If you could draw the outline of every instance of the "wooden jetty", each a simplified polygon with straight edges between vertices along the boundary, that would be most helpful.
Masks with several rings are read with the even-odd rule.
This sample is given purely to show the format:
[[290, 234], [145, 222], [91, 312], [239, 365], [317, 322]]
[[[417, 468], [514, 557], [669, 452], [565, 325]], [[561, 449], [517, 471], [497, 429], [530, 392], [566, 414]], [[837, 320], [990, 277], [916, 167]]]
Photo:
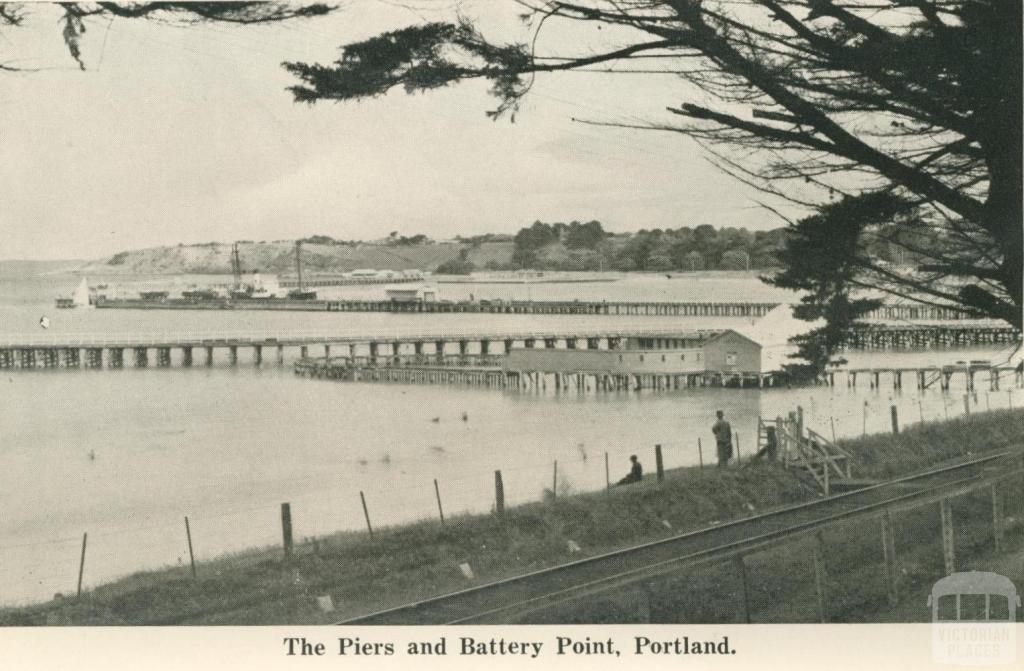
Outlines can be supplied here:
[[[397, 284], [423, 282], [424, 277], [389, 277], [359, 276], [355, 277], [347, 276], [331, 276], [315, 275], [311, 277], [306, 277], [301, 280], [301, 284], [303, 288], [319, 287]], [[279, 279], [278, 284], [283, 288], [300, 288], [300, 279], [297, 276], [293, 278], [288, 277]]]
[[[225, 298], [201, 301], [168, 298], [161, 300], [125, 299], [99, 299], [95, 307], [113, 309], [187, 309], [312, 311], [343, 312], [376, 312], [418, 314], [508, 314], [713, 317], [762, 317], [780, 304], [769, 302], [618, 302], [596, 301], [515, 301], [493, 300], [461, 301], [412, 301], [344, 299], [332, 300], [302, 300]], [[324, 286], [308, 282], [308, 286]]]
[[861, 350], [909, 349], [935, 347], [964, 347], [982, 345], [1015, 343], [1021, 341], [1021, 331], [1003, 322], [992, 320], [976, 320], [972, 322], [958, 322], [919, 324], [870, 323], [852, 330], [847, 338], [847, 348]]
[[944, 321], [977, 320], [979, 316], [954, 308], [908, 303], [884, 304], [866, 315], [862, 318], [869, 321]]
[[568, 325], [546, 330], [484, 330], [461, 333], [450, 330], [441, 332], [397, 331], [375, 335], [358, 335], [333, 332], [296, 332], [260, 335], [249, 333], [196, 333], [44, 335], [40, 334], [0, 336], [0, 368], [53, 368], [64, 367], [119, 368], [125, 366], [126, 358], [137, 367], [149, 366], [151, 352], [158, 367], [170, 366], [175, 361], [182, 366], [192, 366], [195, 350], [205, 351], [205, 365], [213, 365], [215, 352], [227, 352], [229, 363], [238, 364], [239, 350], [250, 350], [254, 364], [261, 365], [265, 351], [276, 351], [277, 363], [284, 363], [285, 349], [298, 349], [301, 357], [308, 357], [310, 348], [320, 348], [325, 358], [331, 358], [332, 347], [342, 351], [350, 361], [362, 356], [374, 360], [385, 357], [458, 354], [463, 357], [470, 354], [487, 355], [542, 343], [544, 347], [615, 349], [626, 338], [647, 338], [665, 341], [673, 339], [705, 339], [717, 334], [718, 330], [691, 330], [646, 328], [614, 329], [589, 329]]
[[304, 358], [294, 364], [295, 375], [315, 379], [349, 381], [463, 385], [538, 391], [546, 390], [588, 392], [634, 391], [647, 390], [664, 391], [708, 387], [769, 387], [777, 382], [776, 375], [728, 371], [705, 371], [686, 373], [617, 373], [595, 370], [570, 371], [512, 370], [504, 367], [504, 354], [489, 356], [408, 356], [372, 359], [368, 357]]
[[1024, 371], [1019, 367], [995, 366], [988, 362], [973, 362], [939, 366], [850, 368], [846, 367], [831, 369], [825, 374], [825, 381], [830, 385], [835, 386], [837, 376], [845, 377], [847, 387], [857, 387], [858, 378], [868, 380], [870, 389], [882, 389], [883, 383], [895, 390], [903, 389], [904, 378], [912, 379], [917, 389], [937, 387], [941, 390], [949, 390], [955, 377], [962, 377], [966, 391], [975, 391], [978, 387], [976, 378], [981, 377], [983, 381], [987, 382], [990, 390], [998, 390], [1005, 384], [1024, 387]]

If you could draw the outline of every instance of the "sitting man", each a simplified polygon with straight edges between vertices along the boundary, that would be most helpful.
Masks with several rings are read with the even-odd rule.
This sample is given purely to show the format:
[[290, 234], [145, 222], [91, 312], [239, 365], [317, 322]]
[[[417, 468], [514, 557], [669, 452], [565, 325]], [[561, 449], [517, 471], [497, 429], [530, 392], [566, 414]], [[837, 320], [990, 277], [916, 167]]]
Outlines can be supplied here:
[[617, 482], [618, 485], [622, 485], [634, 483], [642, 481], [643, 475], [643, 469], [636, 455], [631, 455], [630, 459], [632, 464], [630, 473]]

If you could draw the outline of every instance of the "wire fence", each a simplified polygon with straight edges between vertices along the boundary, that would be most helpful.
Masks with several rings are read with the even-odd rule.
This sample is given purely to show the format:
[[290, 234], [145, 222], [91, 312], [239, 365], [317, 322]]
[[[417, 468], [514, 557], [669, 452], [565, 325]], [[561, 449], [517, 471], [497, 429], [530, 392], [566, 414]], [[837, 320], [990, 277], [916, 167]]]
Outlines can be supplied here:
[[[507, 507], [610, 488], [630, 470], [629, 455], [636, 454], [646, 470], [645, 478], [655, 478], [659, 467], [665, 471], [684, 467], [713, 468], [717, 461], [713, 439], [694, 436], [664, 441], [657, 445], [596, 449], [578, 445], [575, 455], [527, 462], [502, 462], [498, 468], [473, 468], [467, 471], [370, 480], [359, 486], [302, 488], [304, 477], [284, 478], [274, 482], [276, 491], [294, 491], [277, 503], [235, 506], [229, 497], [197, 506], [183, 506], [179, 514], [94, 522], [79, 535], [65, 532], [60, 537], [0, 541], [0, 605], [16, 605], [49, 598], [56, 594], [71, 594], [140, 570], [176, 567], [189, 571], [194, 563], [256, 548], [298, 544], [340, 532], [378, 531], [395, 525], [431, 521], [448, 525], [462, 515], [492, 512]], [[852, 413], [836, 416], [829, 407], [814, 403], [800, 409], [805, 425], [823, 436], [840, 439], [885, 432], [937, 421], [946, 421], [981, 411], [1011, 408], [1019, 404], [1020, 390], [941, 395], [941, 406], [929, 405], [927, 411], [919, 398], [865, 400], [859, 418]], [[734, 467], [751, 459], [758, 448], [757, 434], [745, 428], [734, 433]], [[281, 504], [288, 504], [287, 534]]]

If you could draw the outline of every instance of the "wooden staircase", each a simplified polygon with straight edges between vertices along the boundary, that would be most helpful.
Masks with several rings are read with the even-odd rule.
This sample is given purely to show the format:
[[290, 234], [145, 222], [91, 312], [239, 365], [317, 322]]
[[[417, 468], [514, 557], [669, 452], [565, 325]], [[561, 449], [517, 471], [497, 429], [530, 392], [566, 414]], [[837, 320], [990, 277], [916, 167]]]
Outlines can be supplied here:
[[852, 479], [852, 455], [814, 431], [803, 427], [801, 413], [790, 413], [789, 418], [778, 417], [774, 420], [758, 419], [758, 459], [764, 454], [773, 459], [781, 457], [784, 466], [808, 473], [825, 495], [831, 495], [832, 488]]

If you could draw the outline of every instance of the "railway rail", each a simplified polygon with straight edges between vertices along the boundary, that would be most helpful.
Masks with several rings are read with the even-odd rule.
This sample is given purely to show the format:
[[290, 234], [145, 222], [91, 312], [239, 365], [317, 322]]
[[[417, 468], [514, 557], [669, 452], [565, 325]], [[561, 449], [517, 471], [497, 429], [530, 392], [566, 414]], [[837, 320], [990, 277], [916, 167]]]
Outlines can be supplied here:
[[919, 506], [953, 497], [1022, 473], [1018, 450], [1009, 450], [962, 461], [822, 499], [776, 509], [758, 515], [595, 556], [344, 620], [337, 625], [512, 623], [530, 613], [564, 602], [597, 594], [707, 562], [733, 558], [759, 551], [845, 520]]

